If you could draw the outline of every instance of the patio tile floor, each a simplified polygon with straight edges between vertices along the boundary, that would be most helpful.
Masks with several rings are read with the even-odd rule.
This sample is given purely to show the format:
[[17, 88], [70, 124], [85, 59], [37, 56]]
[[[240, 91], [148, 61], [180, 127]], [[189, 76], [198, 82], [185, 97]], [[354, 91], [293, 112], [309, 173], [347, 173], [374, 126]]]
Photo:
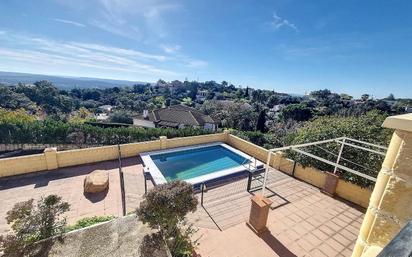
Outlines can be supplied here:
[[[363, 218], [363, 210], [347, 202], [324, 195], [317, 188], [272, 169], [269, 174], [267, 196], [273, 201], [268, 220], [268, 233], [261, 237], [256, 236], [245, 224], [249, 216], [251, 194], [246, 191], [246, 178], [220, 187], [208, 190], [204, 195], [204, 207], [199, 205], [196, 212], [189, 215], [189, 220], [199, 228], [195, 238], [200, 237], [198, 250], [202, 257], [215, 256], [262, 256], [314, 256], [350, 256]], [[122, 216], [122, 202], [118, 161], [109, 161], [93, 164], [59, 169], [54, 171], [36, 173], [0, 179], [0, 234], [9, 230], [5, 220], [6, 213], [15, 203], [33, 198], [38, 199], [42, 196], [53, 193], [60, 195], [71, 204], [71, 211], [67, 213], [68, 222], [72, 223], [83, 217], [98, 215], [109, 215]], [[141, 162], [136, 158], [127, 158], [122, 160], [125, 196], [126, 212], [134, 211], [144, 197], [144, 181]], [[83, 178], [94, 169], [103, 169], [109, 171], [110, 187], [107, 193], [90, 198], [83, 195]], [[153, 188], [152, 184], [148, 181], [148, 189]]]

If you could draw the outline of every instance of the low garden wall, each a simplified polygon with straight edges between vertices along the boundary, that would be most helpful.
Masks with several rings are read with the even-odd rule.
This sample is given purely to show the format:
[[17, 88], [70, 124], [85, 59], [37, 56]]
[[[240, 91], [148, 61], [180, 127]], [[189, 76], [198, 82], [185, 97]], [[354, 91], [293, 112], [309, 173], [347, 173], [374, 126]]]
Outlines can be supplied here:
[[[122, 157], [131, 157], [136, 156], [140, 153], [150, 151], [186, 146], [216, 142], [224, 142], [266, 163], [268, 154], [268, 150], [226, 132], [222, 133], [169, 139], [165, 137], [161, 137], [157, 140], [135, 143], [116, 145], [89, 148], [63, 151], [58, 151], [53, 148], [46, 149], [43, 154], [39, 154], [27, 156], [0, 159], [0, 177], [3, 177], [47, 170], [54, 170], [59, 168], [117, 159], [119, 156], [119, 145]], [[272, 153], [270, 166], [320, 188], [325, 184], [326, 173], [311, 167], [304, 167], [299, 164], [295, 164], [294, 161], [286, 158], [280, 153]], [[340, 180], [339, 180], [336, 191], [337, 195], [347, 200], [357, 204], [363, 207], [368, 207], [371, 190]]]
[[0, 159], [0, 177], [11, 176], [40, 171], [51, 170], [66, 167], [117, 159], [119, 156], [119, 145], [122, 158], [136, 156], [140, 153], [144, 152], [177, 147], [216, 142], [225, 142], [227, 137], [227, 133], [212, 134], [197, 136], [168, 139], [164, 136], [157, 140], [135, 143], [105, 146], [71, 150], [59, 151], [55, 148], [49, 148], [45, 150], [43, 154], [32, 155], [17, 157]]
[[76, 149], [83, 148], [96, 147], [101, 145], [89, 145], [85, 144], [81, 145], [71, 144], [0, 144], [0, 152], [5, 151], [26, 150], [41, 150], [47, 148], [52, 148], [50, 147], [56, 148], [59, 150], [63, 150]]

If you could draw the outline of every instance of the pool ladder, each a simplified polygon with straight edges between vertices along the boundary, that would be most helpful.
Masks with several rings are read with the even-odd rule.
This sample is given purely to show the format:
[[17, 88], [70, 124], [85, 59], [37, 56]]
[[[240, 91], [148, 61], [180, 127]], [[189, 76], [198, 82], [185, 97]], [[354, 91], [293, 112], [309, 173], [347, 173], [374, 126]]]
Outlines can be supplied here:
[[247, 159], [246, 159], [243, 161], [242, 166], [244, 166], [248, 171], [253, 173], [254, 172], [258, 169], [257, 166], [257, 159], [255, 157], [251, 157]]

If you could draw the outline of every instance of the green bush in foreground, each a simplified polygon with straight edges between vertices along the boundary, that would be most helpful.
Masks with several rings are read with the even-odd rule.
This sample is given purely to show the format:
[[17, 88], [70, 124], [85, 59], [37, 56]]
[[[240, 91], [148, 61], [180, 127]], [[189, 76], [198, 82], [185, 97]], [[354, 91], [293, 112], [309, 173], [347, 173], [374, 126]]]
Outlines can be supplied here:
[[[136, 211], [138, 217], [143, 223], [148, 224], [151, 228], [160, 231], [155, 235], [144, 238], [143, 243], [140, 249], [141, 254], [145, 256], [149, 256], [156, 251], [150, 243], [155, 238], [160, 239], [166, 243], [173, 257], [182, 257], [191, 256], [194, 249], [194, 245], [198, 242], [192, 242], [191, 237], [195, 232], [192, 226], [186, 222], [186, 215], [190, 212], [195, 212], [198, 202], [193, 190], [192, 185], [182, 181], [175, 181], [169, 183], [160, 185], [149, 191], [145, 196], [139, 207]], [[155, 246], [160, 247], [157, 243]]]
[[44, 249], [36, 247], [35, 243], [41, 240], [49, 238], [53, 236], [63, 234], [67, 219], [59, 217], [65, 212], [69, 210], [69, 203], [62, 201], [62, 198], [56, 195], [50, 195], [39, 200], [36, 205], [33, 204], [34, 200], [33, 199], [15, 204], [13, 208], [7, 212], [6, 220], [11, 226], [13, 233], [8, 235], [0, 236], [0, 252], [3, 251], [3, 256], [6, 257], [31, 256], [42, 256], [41, 251], [45, 250]]
[[96, 224], [104, 222], [109, 221], [115, 218], [114, 216], [95, 216], [93, 217], [87, 217], [79, 220], [73, 225], [67, 226], [65, 230], [67, 232], [75, 230], [82, 228], [88, 227]]

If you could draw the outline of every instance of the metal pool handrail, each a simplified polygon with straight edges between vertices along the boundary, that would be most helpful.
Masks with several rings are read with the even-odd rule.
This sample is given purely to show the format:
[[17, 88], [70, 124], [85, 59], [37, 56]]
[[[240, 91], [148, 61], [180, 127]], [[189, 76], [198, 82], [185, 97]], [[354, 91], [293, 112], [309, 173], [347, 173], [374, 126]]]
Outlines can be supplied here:
[[[244, 166], [247, 170], [251, 172], [252, 171], [251, 166], [253, 159], [254, 161], [254, 169], [257, 169], [257, 160], [256, 158], [252, 156], [252, 157], [249, 158], [244, 160], [242, 164], [242, 166]], [[246, 163], [248, 160], [248, 164], [246, 167]]]

